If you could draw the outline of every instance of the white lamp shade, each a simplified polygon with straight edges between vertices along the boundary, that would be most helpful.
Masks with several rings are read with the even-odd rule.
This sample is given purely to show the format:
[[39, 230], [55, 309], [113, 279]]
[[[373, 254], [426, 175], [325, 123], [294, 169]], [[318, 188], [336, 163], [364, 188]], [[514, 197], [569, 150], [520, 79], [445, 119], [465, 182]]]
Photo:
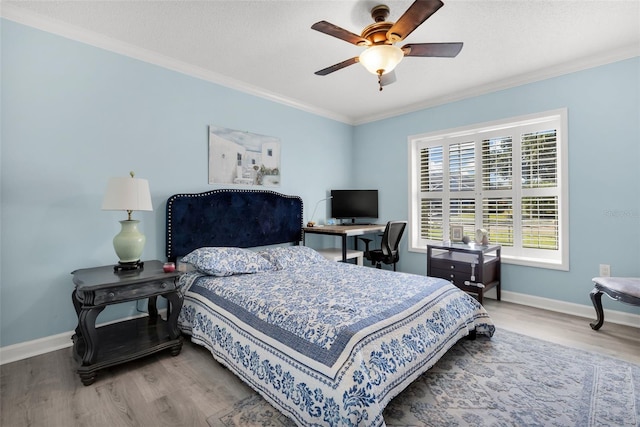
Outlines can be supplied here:
[[373, 74], [378, 75], [380, 70], [382, 70], [381, 74], [385, 74], [393, 70], [402, 59], [404, 55], [403, 51], [398, 46], [382, 44], [383, 45], [375, 45], [371, 46], [362, 52], [359, 57], [359, 61], [367, 70]]
[[140, 179], [129, 177], [116, 177], [109, 180], [102, 205], [102, 210], [148, 211], [153, 211], [148, 181], [145, 179]]

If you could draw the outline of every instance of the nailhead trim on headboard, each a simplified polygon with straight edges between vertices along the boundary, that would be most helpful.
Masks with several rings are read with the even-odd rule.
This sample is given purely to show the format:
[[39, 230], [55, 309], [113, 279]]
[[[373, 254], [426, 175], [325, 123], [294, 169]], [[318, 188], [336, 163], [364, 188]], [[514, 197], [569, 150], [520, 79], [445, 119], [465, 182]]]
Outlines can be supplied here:
[[166, 232], [166, 255], [169, 260], [174, 260], [200, 247], [209, 246], [231, 246], [246, 247], [261, 246], [282, 243], [299, 243], [302, 238], [303, 214], [303, 203], [301, 197], [286, 195], [268, 190], [218, 189], [201, 193], [182, 193], [171, 196], [167, 201]]

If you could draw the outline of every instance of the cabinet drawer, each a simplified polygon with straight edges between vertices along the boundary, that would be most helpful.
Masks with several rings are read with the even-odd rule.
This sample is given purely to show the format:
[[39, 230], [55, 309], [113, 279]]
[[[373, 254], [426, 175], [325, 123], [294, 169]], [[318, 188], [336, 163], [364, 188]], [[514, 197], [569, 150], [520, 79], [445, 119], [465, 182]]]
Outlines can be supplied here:
[[107, 304], [119, 301], [123, 301], [134, 300], [142, 298], [146, 298], [155, 295], [159, 295], [173, 291], [176, 287], [175, 283], [172, 280], [168, 281], [157, 281], [140, 284], [136, 284], [107, 289], [96, 290], [95, 293], [93, 305], [100, 305]]
[[445, 253], [436, 256], [432, 256], [430, 260], [432, 270], [433, 269], [440, 269], [466, 273], [470, 275], [472, 268], [472, 263], [475, 263], [477, 269], [478, 257], [474, 255], [455, 253]]
[[436, 269], [445, 271], [450, 272], [464, 273], [470, 276], [472, 268], [470, 263], [463, 263], [432, 259], [431, 262], [431, 266], [432, 270]]
[[431, 271], [431, 276], [441, 278], [449, 281], [457, 285], [463, 285], [465, 281], [469, 281], [469, 274], [464, 272], [432, 268]]

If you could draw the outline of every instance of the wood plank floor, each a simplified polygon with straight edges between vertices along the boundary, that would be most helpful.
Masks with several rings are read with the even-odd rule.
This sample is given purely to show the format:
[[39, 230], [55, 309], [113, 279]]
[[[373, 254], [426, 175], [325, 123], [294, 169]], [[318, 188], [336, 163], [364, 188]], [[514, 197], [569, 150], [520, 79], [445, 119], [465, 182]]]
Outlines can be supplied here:
[[[251, 390], [215, 361], [207, 350], [186, 341], [181, 354], [174, 358], [167, 352], [99, 372], [97, 380], [93, 385], [84, 387], [76, 374], [70, 348], [0, 366], [0, 426], [6, 426], [166, 426], [208, 426], [207, 419], [215, 420], [228, 411], [232, 403], [252, 394]], [[640, 365], [640, 329], [605, 322], [601, 331], [592, 331], [588, 324], [591, 320], [504, 302], [485, 300], [485, 306], [499, 329], [504, 329], [569, 346], [612, 356]]]

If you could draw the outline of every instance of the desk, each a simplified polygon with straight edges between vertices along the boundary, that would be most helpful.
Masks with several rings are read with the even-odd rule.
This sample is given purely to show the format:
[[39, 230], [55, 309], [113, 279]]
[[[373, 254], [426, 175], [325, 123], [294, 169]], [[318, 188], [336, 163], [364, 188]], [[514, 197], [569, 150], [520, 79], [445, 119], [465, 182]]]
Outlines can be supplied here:
[[386, 224], [373, 224], [371, 225], [342, 225], [303, 227], [303, 245], [305, 242], [305, 234], [322, 234], [342, 237], [341, 238], [342, 261], [346, 263], [347, 257], [347, 237], [351, 236], [356, 237], [362, 235], [374, 233], [384, 232]]
[[[323, 248], [316, 251], [321, 254], [325, 258], [332, 261], [342, 261], [342, 250], [339, 248]], [[363, 266], [363, 262], [364, 252], [357, 250], [353, 250], [347, 249], [346, 259], [355, 259], [356, 265]]]

